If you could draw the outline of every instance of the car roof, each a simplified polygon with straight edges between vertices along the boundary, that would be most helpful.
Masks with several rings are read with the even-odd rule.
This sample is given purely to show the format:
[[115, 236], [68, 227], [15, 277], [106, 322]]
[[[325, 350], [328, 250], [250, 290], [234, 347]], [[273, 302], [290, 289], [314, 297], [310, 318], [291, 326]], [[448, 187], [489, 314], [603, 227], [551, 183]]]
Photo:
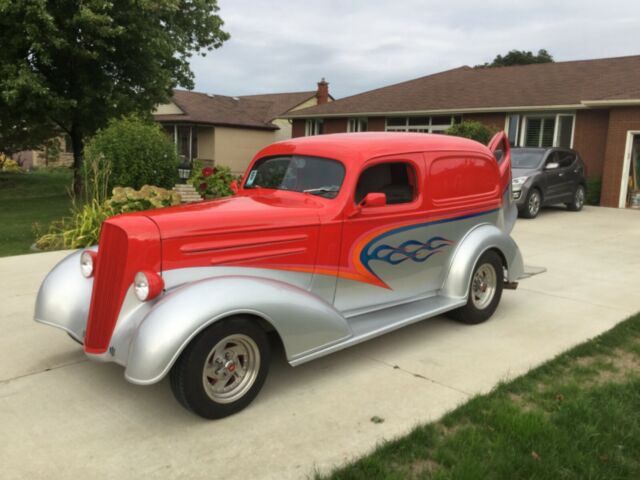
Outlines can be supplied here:
[[480, 143], [469, 139], [449, 135], [396, 132], [363, 132], [357, 133], [328, 134], [295, 138], [275, 143], [261, 150], [255, 157], [275, 155], [297, 154], [339, 159], [346, 163], [359, 162], [370, 158], [401, 153], [439, 151], [460, 151], [481, 153], [491, 155], [490, 149]]

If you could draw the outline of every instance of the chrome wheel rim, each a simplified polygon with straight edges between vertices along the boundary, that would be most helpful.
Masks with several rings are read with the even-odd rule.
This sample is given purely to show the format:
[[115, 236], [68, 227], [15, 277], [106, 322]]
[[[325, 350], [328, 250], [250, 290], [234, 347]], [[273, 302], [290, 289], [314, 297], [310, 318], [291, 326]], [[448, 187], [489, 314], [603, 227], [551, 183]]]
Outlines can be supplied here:
[[473, 304], [477, 309], [481, 310], [487, 307], [493, 299], [495, 294], [497, 283], [497, 275], [494, 267], [490, 264], [482, 264], [476, 271], [472, 280], [472, 288], [471, 297]]
[[215, 345], [206, 357], [202, 376], [204, 388], [208, 396], [217, 403], [231, 403], [240, 399], [246, 394], [255, 382], [260, 368], [260, 354], [256, 343], [248, 336], [241, 334], [234, 334], [224, 338]]
[[538, 193], [537, 192], [533, 192], [530, 197], [528, 202], [528, 206], [530, 214], [535, 216], [538, 212], [540, 208], [540, 197]]
[[575, 199], [575, 204], [577, 208], [581, 208], [583, 206], [584, 200], [585, 195], [583, 187], [579, 187], [576, 192]]

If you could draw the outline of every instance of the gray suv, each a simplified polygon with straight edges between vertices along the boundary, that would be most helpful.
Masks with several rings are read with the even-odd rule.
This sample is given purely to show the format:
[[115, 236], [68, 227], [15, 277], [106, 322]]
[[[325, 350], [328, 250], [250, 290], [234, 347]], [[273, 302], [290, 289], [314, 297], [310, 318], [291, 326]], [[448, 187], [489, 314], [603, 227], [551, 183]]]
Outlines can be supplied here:
[[586, 189], [585, 166], [578, 153], [574, 150], [562, 148], [513, 148], [511, 152], [512, 156], [512, 191], [520, 216], [527, 218], [533, 218], [537, 216], [542, 206], [564, 203], [570, 211], [580, 211], [584, 205]]

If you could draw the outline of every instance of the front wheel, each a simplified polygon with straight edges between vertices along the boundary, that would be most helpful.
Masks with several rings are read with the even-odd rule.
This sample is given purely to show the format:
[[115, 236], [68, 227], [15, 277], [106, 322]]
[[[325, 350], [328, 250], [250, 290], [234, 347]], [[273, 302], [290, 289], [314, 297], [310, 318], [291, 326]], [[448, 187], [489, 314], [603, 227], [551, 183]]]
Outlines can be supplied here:
[[184, 407], [202, 417], [209, 419], [221, 418], [234, 414], [246, 407], [257, 395], [265, 381], [270, 361], [270, 351], [268, 339], [264, 330], [249, 318], [243, 317], [235, 317], [212, 325], [194, 339], [186, 348], [170, 372], [170, 384], [175, 397]]
[[583, 208], [585, 199], [585, 189], [583, 185], [578, 185], [574, 194], [573, 201], [566, 204], [568, 210], [573, 211], [579, 211]]
[[526, 198], [524, 206], [521, 208], [520, 212], [522, 217], [531, 219], [535, 218], [538, 214], [540, 210], [542, 203], [542, 196], [539, 190], [533, 187], [529, 192]]
[[494, 251], [488, 251], [480, 256], [473, 271], [466, 305], [451, 312], [451, 317], [466, 324], [478, 324], [483, 322], [490, 318], [495, 311], [500, 301], [503, 288], [504, 276], [502, 262], [498, 254]]

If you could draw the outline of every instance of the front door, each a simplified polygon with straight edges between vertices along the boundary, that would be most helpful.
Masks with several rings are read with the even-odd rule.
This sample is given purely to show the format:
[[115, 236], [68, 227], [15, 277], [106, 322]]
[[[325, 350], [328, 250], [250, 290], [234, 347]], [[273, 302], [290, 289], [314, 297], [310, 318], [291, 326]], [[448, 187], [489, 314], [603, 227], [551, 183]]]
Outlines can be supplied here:
[[556, 203], [561, 201], [564, 189], [566, 169], [560, 168], [560, 154], [556, 151], [552, 151], [545, 160], [542, 185], [544, 185], [543, 200], [545, 204]]
[[[435, 234], [435, 228], [428, 225], [424, 205], [423, 185], [416, 179], [425, 179], [424, 160], [421, 154], [411, 154], [393, 158], [375, 159], [365, 164], [358, 181], [353, 199], [354, 205], [361, 205], [350, 217], [344, 220], [341, 265], [334, 304], [339, 311], [355, 313], [360, 310], [407, 300], [437, 289], [441, 282], [442, 263], [446, 260], [446, 255], [434, 255], [450, 247], [450, 241]], [[383, 193], [386, 197], [386, 205], [372, 206], [362, 205], [368, 193]]]

